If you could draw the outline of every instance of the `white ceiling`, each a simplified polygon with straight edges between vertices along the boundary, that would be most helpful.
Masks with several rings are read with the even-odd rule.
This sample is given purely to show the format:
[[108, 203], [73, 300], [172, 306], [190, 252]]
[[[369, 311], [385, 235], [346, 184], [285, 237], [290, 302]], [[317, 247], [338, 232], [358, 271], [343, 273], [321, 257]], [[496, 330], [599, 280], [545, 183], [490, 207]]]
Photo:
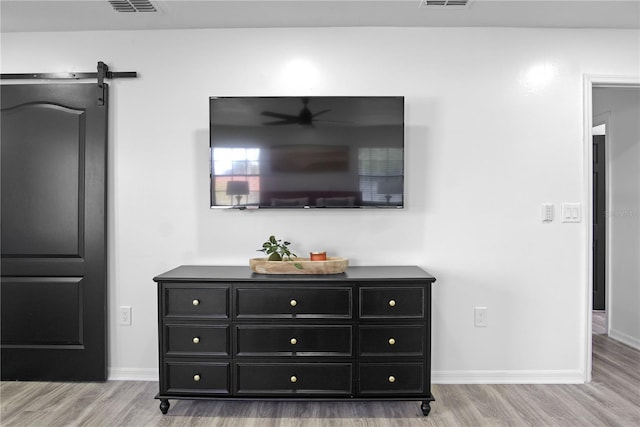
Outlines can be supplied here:
[[158, 9], [158, 13], [117, 13], [106, 0], [0, 0], [0, 31], [5, 32], [45, 31], [122, 30], [221, 28], [310, 27], [366, 26], [411, 27], [539, 27], [562, 28], [640, 28], [640, 0], [471, 0], [467, 8], [432, 9], [423, 6], [422, 0], [356, 0], [342, 1], [320, 0], [255, 0], [251, 1], [193, 0], [151, 0]]

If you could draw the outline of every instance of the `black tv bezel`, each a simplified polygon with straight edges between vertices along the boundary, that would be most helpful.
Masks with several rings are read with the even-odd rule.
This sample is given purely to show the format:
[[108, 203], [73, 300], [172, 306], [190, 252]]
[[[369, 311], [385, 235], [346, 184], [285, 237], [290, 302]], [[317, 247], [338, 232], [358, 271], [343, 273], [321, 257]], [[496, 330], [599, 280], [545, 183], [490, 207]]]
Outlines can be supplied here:
[[[406, 152], [406, 117], [405, 95], [286, 95], [282, 96], [262, 95], [258, 96], [250, 95], [225, 95], [223, 96], [210, 96], [208, 105], [209, 127], [209, 201], [210, 209], [215, 210], [260, 210], [264, 209], [269, 210], [352, 210], [357, 211], [363, 209], [381, 209], [385, 210], [392, 209], [404, 209], [406, 206], [406, 167], [407, 163]], [[397, 98], [402, 99], [402, 129], [403, 127], [402, 140], [402, 200], [401, 205], [384, 205], [380, 204], [370, 205], [344, 206], [327, 206], [321, 207], [312, 205], [298, 206], [285, 206], [237, 205], [214, 205], [212, 188], [213, 178], [212, 151], [213, 147], [212, 140], [212, 131], [213, 125], [211, 121], [211, 113], [212, 101], [216, 99], [243, 99], [241, 98], [254, 99], [277, 99], [284, 98], [291, 99], [295, 98], [298, 99], [307, 98], [311, 100], [315, 98], [348, 98], [352, 99], [361, 98]]]

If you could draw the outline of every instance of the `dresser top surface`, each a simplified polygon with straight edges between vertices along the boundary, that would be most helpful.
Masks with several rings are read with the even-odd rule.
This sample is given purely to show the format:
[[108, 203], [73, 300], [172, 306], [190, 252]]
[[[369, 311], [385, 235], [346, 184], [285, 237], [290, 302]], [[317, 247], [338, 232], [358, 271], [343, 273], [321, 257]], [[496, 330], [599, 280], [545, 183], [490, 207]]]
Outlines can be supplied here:
[[338, 274], [311, 275], [303, 274], [259, 274], [252, 272], [248, 266], [216, 266], [194, 265], [184, 265], [154, 277], [155, 282], [172, 281], [199, 281], [258, 282], [280, 282], [287, 281], [291, 282], [310, 281], [335, 282], [371, 281], [413, 281], [418, 280], [430, 282], [434, 282], [436, 278], [417, 266], [362, 266], [348, 267], [344, 273]]

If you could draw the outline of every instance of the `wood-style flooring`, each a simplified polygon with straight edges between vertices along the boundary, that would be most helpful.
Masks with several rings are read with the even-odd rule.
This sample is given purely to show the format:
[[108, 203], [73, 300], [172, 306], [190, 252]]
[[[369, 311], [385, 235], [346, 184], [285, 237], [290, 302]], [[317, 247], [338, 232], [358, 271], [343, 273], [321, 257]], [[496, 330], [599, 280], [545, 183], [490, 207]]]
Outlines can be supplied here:
[[436, 399], [429, 417], [422, 417], [418, 402], [225, 402], [171, 400], [171, 407], [167, 415], [162, 415], [158, 408], [159, 401], [153, 399], [158, 390], [157, 382], [112, 381], [105, 383], [0, 382], [0, 426], [160, 426], [297, 427], [390, 427], [467, 426], [471, 427], [494, 426], [560, 426], [564, 427], [613, 426], [640, 427], [640, 352], [600, 334], [593, 334], [593, 380], [590, 384], [570, 385], [432, 385], [432, 391]]
[[592, 311], [592, 333], [598, 335], [607, 334], [607, 315], [605, 311]]

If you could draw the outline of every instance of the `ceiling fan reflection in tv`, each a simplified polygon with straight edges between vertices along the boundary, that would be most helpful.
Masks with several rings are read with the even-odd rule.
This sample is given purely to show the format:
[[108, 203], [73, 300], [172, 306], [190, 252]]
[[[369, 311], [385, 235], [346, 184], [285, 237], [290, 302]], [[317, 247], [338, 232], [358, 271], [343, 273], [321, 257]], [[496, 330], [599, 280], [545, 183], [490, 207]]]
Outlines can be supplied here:
[[332, 109], [327, 109], [312, 113], [308, 107], [309, 99], [308, 97], [302, 97], [303, 108], [301, 109], [297, 115], [268, 111], [264, 111], [260, 114], [263, 116], [275, 118], [280, 120], [262, 123], [265, 125], [290, 125], [295, 124], [303, 126], [312, 126], [316, 118], [317, 117], [330, 111]]

